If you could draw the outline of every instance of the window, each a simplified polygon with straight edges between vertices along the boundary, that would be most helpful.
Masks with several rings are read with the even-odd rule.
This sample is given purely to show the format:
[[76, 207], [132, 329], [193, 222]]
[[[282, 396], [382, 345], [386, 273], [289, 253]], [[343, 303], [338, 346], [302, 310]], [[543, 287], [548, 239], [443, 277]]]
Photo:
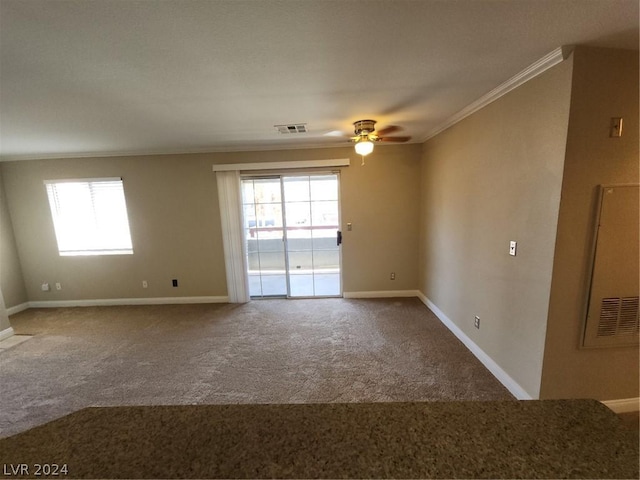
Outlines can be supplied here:
[[65, 180], [45, 181], [60, 255], [63, 256], [133, 254], [122, 178], [107, 178], [102, 179]]

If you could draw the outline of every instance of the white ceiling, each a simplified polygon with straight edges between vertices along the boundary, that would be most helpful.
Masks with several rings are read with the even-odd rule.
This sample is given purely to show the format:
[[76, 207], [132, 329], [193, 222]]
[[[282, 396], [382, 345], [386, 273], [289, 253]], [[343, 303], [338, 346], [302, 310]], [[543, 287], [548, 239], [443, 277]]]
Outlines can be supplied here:
[[[392, 124], [404, 127], [403, 133], [419, 142], [451, 116], [559, 46], [580, 44], [638, 50], [638, 0], [424, 0], [420, 1], [240, 0], [0, 0], [0, 154], [4, 160], [46, 157], [239, 150], [348, 145], [344, 139], [325, 134], [337, 130], [350, 134], [354, 120], [376, 118], [379, 128]], [[279, 135], [274, 124], [307, 123], [309, 134]]]

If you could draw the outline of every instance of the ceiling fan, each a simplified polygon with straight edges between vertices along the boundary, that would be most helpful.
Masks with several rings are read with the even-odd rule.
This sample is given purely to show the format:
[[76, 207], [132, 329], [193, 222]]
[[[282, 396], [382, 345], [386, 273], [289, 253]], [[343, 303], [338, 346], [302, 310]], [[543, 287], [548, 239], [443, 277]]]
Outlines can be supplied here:
[[391, 133], [401, 130], [401, 127], [392, 125], [377, 131], [375, 129], [376, 120], [360, 120], [353, 123], [355, 136], [351, 137], [351, 141], [355, 143], [355, 149], [357, 153], [364, 157], [373, 151], [374, 143], [379, 141], [388, 142], [407, 142], [412, 138], [408, 136], [385, 136]]

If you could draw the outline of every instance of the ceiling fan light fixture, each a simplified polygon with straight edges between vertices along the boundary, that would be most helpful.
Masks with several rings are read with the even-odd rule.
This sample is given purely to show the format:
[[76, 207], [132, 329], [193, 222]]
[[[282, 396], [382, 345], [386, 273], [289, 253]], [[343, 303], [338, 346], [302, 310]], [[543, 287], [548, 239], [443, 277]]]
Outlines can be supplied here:
[[369, 154], [373, 151], [374, 146], [372, 142], [367, 138], [364, 138], [356, 143], [355, 145], [355, 149], [356, 153], [362, 156], [365, 156]]

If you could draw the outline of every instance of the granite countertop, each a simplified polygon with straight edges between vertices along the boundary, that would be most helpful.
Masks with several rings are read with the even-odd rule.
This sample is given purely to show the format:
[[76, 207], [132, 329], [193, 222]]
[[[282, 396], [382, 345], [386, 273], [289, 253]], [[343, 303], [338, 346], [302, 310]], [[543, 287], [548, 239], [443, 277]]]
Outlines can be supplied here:
[[0, 440], [0, 453], [4, 467], [22, 464], [29, 466], [29, 476], [34, 477], [34, 464], [53, 463], [66, 466], [70, 478], [638, 478], [638, 434], [622, 427], [616, 415], [600, 403], [592, 400], [551, 400], [543, 401], [387, 403], [101, 407], [88, 408], [20, 434]]

